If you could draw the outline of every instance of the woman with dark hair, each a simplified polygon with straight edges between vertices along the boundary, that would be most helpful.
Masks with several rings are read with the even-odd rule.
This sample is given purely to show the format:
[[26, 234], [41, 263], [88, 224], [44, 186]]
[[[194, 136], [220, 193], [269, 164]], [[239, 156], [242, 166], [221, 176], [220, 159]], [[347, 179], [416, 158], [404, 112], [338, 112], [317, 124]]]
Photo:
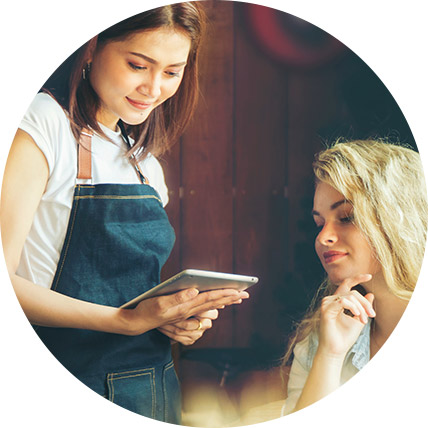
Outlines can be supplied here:
[[36, 97], [23, 118], [12, 145], [5, 171], [2, 193], [2, 236], [8, 270], [16, 293], [26, 315], [47, 347], [65, 367], [87, 386], [117, 404], [137, 413], [171, 423], [180, 423], [180, 390], [171, 359], [170, 339], [189, 345], [201, 336], [218, 314], [218, 308], [241, 302], [249, 294], [232, 290], [221, 290], [199, 294], [196, 289], [185, 290], [172, 295], [147, 299], [133, 309], [120, 309], [121, 305], [159, 283], [160, 271], [172, 248], [175, 237], [164, 210], [168, 197], [161, 166], [155, 157], [162, 154], [183, 131], [194, 109], [198, 92], [197, 77], [197, 58], [204, 26], [204, 13], [197, 3], [189, 2], [162, 7], [134, 16], [107, 29], [80, 48], [56, 70]]

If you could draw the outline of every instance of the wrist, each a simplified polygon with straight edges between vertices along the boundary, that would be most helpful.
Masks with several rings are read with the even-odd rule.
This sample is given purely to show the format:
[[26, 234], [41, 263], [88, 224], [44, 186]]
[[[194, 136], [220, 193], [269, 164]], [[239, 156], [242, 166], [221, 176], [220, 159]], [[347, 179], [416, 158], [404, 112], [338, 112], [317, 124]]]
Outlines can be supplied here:
[[104, 306], [100, 306], [103, 314], [98, 318], [97, 325], [95, 329], [98, 330], [110, 333], [130, 336], [134, 336], [145, 333], [151, 328], [146, 328], [144, 320], [141, 319], [141, 316], [137, 317], [134, 309], [124, 309]]
[[334, 352], [328, 349], [322, 348], [324, 347], [319, 346], [315, 355], [314, 360], [322, 361], [324, 364], [328, 364], [332, 366], [335, 366], [342, 367], [346, 356], [347, 352], [343, 353], [343, 352], [340, 353]]
[[130, 336], [136, 336], [144, 333], [150, 330], [140, 315], [138, 318], [135, 309], [118, 309], [114, 317], [115, 333]]

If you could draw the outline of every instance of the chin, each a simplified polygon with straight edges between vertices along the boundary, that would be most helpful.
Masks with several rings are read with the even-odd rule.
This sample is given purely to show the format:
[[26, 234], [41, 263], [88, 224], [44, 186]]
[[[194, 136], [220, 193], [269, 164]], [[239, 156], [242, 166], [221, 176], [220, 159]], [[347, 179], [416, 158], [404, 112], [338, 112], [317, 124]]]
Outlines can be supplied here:
[[153, 109], [152, 110], [143, 112], [142, 114], [125, 114], [120, 117], [122, 121], [128, 125], [133, 125], [133, 126], [142, 124], [143, 123], [148, 119]]
[[351, 273], [349, 274], [331, 273], [332, 272], [328, 273], [328, 278], [333, 284], [338, 286], [346, 279], [356, 275], [357, 274]]
[[344, 279], [345, 278], [338, 278], [330, 276], [328, 276], [329, 281], [336, 286], [339, 286], [340, 284]]
[[128, 119], [122, 118], [122, 121], [128, 125], [137, 126], [135, 125], [140, 125], [146, 121], [149, 116], [150, 115], [148, 115], [141, 118], [126, 118]]

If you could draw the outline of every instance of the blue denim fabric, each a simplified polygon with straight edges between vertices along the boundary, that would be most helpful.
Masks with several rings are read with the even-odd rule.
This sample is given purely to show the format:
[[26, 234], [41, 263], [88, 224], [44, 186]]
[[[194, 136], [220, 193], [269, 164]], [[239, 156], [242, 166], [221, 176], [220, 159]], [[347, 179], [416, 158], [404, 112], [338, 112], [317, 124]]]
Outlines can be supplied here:
[[[99, 184], [76, 186], [67, 233], [52, 286], [53, 290], [68, 296], [99, 304], [117, 307], [160, 283], [160, 270], [167, 259], [174, 244], [175, 236], [158, 194], [151, 186], [143, 184]], [[179, 424], [180, 400], [178, 381], [171, 363], [170, 340], [156, 330], [134, 337], [84, 330], [37, 327], [36, 331], [41, 339], [60, 362], [80, 380], [93, 390], [132, 411], [156, 419]]]
[[[369, 318], [368, 322], [363, 328], [359, 336], [354, 344], [348, 352], [346, 358], [345, 356], [345, 361], [350, 360], [353, 366], [360, 370], [369, 362], [370, 358], [370, 332], [372, 320], [373, 319]], [[318, 337], [316, 334], [312, 334], [309, 338], [309, 345], [306, 363], [307, 370], [310, 370], [318, 347]]]
[[108, 399], [118, 405], [136, 413], [155, 419], [178, 424], [181, 417], [181, 399], [180, 386], [174, 368], [172, 361], [163, 367], [154, 367], [135, 370], [110, 373], [107, 376]]

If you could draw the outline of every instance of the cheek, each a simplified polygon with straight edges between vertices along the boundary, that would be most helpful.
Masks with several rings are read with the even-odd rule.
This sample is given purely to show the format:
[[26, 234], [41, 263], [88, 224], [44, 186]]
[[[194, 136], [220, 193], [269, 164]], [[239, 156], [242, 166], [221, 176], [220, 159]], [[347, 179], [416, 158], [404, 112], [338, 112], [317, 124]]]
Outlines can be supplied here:
[[356, 236], [354, 240], [361, 262], [365, 264], [365, 266], [375, 273], [379, 270], [380, 266], [375, 254], [375, 252], [368, 241], [363, 236], [359, 235], [358, 237]]
[[108, 101], [113, 91], [114, 84], [110, 83], [112, 79], [109, 79], [108, 75], [101, 75], [101, 73], [94, 71], [91, 75], [91, 84], [94, 90], [98, 96], [104, 103]]
[[162, 93], [163, 93], [163, 101], [164, 101], [172, 97], [178, 90], [181, 84], [182, 80], [183, 79], [172, 79], [172, 81], [168, 82], [164, 85]]
[[119, 72], [112, 72], [107, 76], [105, 76], [104, 87], [105, 91], [111, 94], [128, 95], [131, 90], [135, 85], [133, 84], [133, 80], [132, 76], [128, 76], [125, 72], [117, 71]]
[[371, 251], [370, 256], [369, 262], [370, 266], [370, 269], [373, 275], [381, 271], [381, 265], [374, 252], [375, 251]]
[[107, 98], [116, 94], [126, 94], [129, 90], [130, 85], [132, 85], [132, 78], [123, 67], [119, 67], [116, 61], [110, 61], [107, 59], [94, 66], [93, 73], [91, 76], [91, 83], [100, 98]]

